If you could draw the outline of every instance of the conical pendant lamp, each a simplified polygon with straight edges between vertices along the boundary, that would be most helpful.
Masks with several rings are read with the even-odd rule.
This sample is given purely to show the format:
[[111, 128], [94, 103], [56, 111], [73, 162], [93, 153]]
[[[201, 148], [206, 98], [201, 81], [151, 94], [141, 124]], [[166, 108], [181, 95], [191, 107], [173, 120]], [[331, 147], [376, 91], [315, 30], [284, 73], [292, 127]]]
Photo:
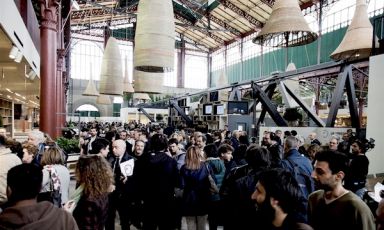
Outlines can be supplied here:
[[336, 61], [343, 60], [356, 60], [365, 58], [369, 57], [371, 52], [372, 46], [373, 30], [372, 25], [369, 20], [367, 12], [367, 5], [365, 0], [356, 0], [356, 6], [353, 18], [342, 41], [335, 51], [329, 56]]
[[[288, 94], [286, 90], [282, 85], [283, 84], [279, 84], [279, 89], [281, 93], [282, 97], [284, 103], [286, 108], [294, 108], [299, 106], [293, 98]], [[293, 92], [297, 95], [300, 95], [299, 81], [299, 77], [297, 75], [296, 77], [287, 79], [282, 82]], [[290, 62], [287, 66], [285, 71], [288, 72], [298, 70], [293, 62]]]
[[125, 75], [123, 85], [123, 92], [126, 93], [133, 93], [134, 91], [134, 90], [131, 83], [129, 82], [128, 71], [128, 66], [127, 59], [126, 57], [125, 64]]
[[290, 62], [287, 66], [285, 71], [287, 72], [297, 70], [297, 69], [294, 63], [292, 62]]
[[133, 98], [133, 99], [142, 100], [151, 100], [151, 99], [147, 93], [134, 93]]
[[142, 92], [145, 93], [163, 93], [163, 85], [164, 73], [153, 73], [134, 70], [134, 91], [138, 93]]
[[[227, 86], [228, 84], [228, 78], [225, 72], [226, 71], [222, 71], [222, 72], [216, 82], [216, 86], [219, 87]], [[218, 98], [220, 102], [221, 101], [228, 101], [228, 91], [227, 89], [223, 89], [218, 92], [219, 94]]]
[[222, 72], [219, 76], [216, 82], [216, 86], [218, 87], [222, 87], [228, 85], [228, 78], [225, 72], [226, 71], [222, 71]]
[[318, 35], [310, 29], [307, 23], [304, 18], [297, 0], [276, 0], [272, 8], [272, 12], [268, 20], [264, 26], [258, 34], [256, 38], [253, 39], [253, 42], [258, 44], [267, 46], [284, 47], [289, 47], [298, 46], [310, 43], [317, 39]]
[[113, 103], [112, 102], [110, 96], [101, 94], [97, 97], [96, 103], [99, 104], [109, 105]]
[[[146, 72], [168, 72], [173, 71], [174, 66], [175, 34], [175, 28], [173, 8], [172, 0], [146, 0], [144, 1], [139, 1], [137, 17], [137, 23], [135, 35], [134, 62], [134, 69]], [[136, 85], [135, 86], [135, 91], [137, 90]], [[137, 83], [135, 79], [135, 85]]]
[[99, 94], [94, 83], [93, 79], [92, 64], [90, 64], [90, 78], [87, 86], [85, 90], [82, 94], [84, 96], [99, 96]]
[[118, 44], [115, 38], [111, 37], [108, 40], [108, 41], [104, 51], [101, 69], [100, 81], [99, 86], [99, 90], [100, 94], [115, 95], [123, 95], [123, 82], [121, 62], [122, 62]]

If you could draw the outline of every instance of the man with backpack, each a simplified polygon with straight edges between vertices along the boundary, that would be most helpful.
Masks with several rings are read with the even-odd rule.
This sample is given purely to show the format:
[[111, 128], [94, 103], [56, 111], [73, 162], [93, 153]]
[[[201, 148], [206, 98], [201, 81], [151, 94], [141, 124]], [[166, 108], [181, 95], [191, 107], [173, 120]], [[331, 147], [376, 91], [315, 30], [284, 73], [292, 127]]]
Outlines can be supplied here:
[[[284, 145], [284, 157], [281, 163], [281, 167], [291, 172], [294, 177], [298, 183], [303, 197], [302, 202], [302, 210], [307, 210], [307, 201], [309, 194], [314, 191], [314, 182], [311, 176], [313, 169], [311, 162], [309, 159], [301, 155], [298, 150], [298, 142], [297, 138], [293, 136], [290, 136], [286, 138]], [[299, 220], [306, 222], [307, 218], [306, 211], [301, 213], [297, 213]]]
[[298, 142], [296, 138], [292, 136], [286, 138], [284, 145], [284, 153], [285, 151], [284, 157], [281, 163], [282, 168], [289, 170], [294, 176], [298, 182], [302, 192], [306, 199], [309, 195], [309, 194], [314, 191], [314, 184], [313, 180], [311, 176], [313, 169], [311, 162], [309, 159], [301, 155], [298, 150]]

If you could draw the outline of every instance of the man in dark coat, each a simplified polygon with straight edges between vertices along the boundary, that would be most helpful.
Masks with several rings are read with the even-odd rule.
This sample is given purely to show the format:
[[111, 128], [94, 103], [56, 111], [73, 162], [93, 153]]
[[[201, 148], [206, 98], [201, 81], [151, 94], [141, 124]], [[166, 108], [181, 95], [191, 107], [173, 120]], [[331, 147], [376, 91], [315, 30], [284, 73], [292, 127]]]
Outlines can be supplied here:
[[165, 229], [174, 229], [176, 224], [177, 217], [176, 216], [174, 192], [179, 183], [179, 173], [176, 160], [170, 156], [165, 152], [168, 146], [167, 137], [163, 134], [155, 134], [151, 140], [153, 152], [151, 152], [147, 163], [147, 170], [144, 178], [145, 182], [144, 189], [144, 219], [143, 230], [154, 230], [158, 227], [160, 230]]
[[[115, 181], [115, 189], [110, 195], [109, 199], [109, 203], [108, 216], [105, 228], [107, 230], [115, 230], [115, 221], [116, 211], [120, 212], [119, 213], [121, 228], [123, 230], [130, 229], [130, 213], [133, 196], [134, 190], [133, 192], [134, 187], [131, 180], [132, 176], [124, 176], [121, 169], [120, 166], [123, 163], [130, 160], [134, 161], [134, 158], [127, 153], [126, 148], [126, 142], [120, 139], [114, 141], [112, 145], [113, 151], [113, 156], [108, 157], [108, 162], [110, 162], [112, 169], [114, 173]], [[133, 167], [131, 170], [133, 171]]]

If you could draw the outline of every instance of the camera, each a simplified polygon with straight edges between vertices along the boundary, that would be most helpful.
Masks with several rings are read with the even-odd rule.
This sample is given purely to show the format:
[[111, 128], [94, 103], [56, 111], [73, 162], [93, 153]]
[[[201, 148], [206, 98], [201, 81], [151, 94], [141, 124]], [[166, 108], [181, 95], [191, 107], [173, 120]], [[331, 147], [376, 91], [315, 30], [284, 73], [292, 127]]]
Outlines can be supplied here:
[[361, 150], [365, 153], [369, 151], [375, 147], [375, 140], [373, 138], [369, 138], [369, 140], [368, 140], [364, 138], [362, 139], [355, 139], [352, 143], [354, 142], [358, 144]]
[[366, 151], [368, 151], [374, 148], [375, 146], [375, 140], [373, 138], [369, 138], [369, 140], [366, 144]]

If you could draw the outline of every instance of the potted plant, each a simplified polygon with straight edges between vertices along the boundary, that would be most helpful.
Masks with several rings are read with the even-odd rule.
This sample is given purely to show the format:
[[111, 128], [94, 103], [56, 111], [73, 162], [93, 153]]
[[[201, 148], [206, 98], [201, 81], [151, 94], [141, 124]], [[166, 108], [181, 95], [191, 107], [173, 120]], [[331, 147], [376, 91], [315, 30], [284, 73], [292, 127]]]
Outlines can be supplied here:
[[297, 127], [299, 123], [302, 119], [303, 118], [301, 113], [298, 110], [298, 108], [287, 108], [284, 113], [283, 118], [287, 121], [289, 126]]
[[79, 144], [79, 140], [75, 138], [71, 138], [71, 139], [63, 137], [58, 137], [56, 141], [57, 145], [68, 154], [73, 153], [79, 153], [80, 151]]

